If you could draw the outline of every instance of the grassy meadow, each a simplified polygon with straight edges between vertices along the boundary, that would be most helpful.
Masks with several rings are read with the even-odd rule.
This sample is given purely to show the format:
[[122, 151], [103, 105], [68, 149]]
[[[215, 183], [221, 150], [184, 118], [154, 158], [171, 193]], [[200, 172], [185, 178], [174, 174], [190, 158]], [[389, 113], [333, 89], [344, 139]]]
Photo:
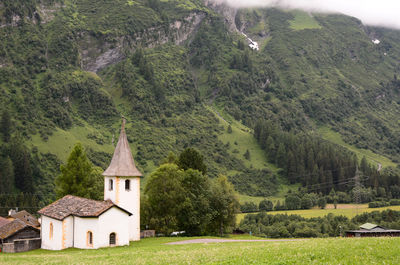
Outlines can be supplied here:
[[[298, 210], [276, 211], [267, 212], [270, 214], [287, 214], [289, 215], [294, 214], [299, 215], [306, 218], [321, 217], [331, 213], [335, 215], [342, 215], [351, 218], [359, 214], [372, 212], [375, 211], [382, 211], [390, 209], [400, 211], [400, 206], [391, 206], [379, 208], [368, 208], [368, 204], [354, 205], [356, 204], [339, 204], [337, 208], [338, 209], [334, 209], [333, 205], [328, 204], [325, 209], [314, 208], [316, 209]], [[246, 213], [242, 213], [237, 215], [237, 224], [245, 217]]]
[[187, 239], [189, 238], [151, 238], [131, 243], [131, 246], [89, 250], [69, 249], [61, 251], [34, 250], [30, 252], [14, 254], [8, 254], [0, 253], [0, 264], [138, 264], [260, 264], [398, 264], [400, 257], [400, 238], [342, 238], [308, 239], [293, 241], [216, 243], [177, 245], [166, 245], [165, 243]]

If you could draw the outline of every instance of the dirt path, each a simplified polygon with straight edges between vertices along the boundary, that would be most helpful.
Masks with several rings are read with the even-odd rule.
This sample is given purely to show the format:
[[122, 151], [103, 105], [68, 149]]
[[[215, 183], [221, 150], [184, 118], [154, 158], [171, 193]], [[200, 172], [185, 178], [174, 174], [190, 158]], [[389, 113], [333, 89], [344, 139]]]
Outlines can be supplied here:
[[296, 241], [300, 241], [305, 239], [275, 239], [255, 240], [250, 240], [230, 239], [209, 239], [203, 238], [205, 239], [196, 239], [186, 240], [174, 242], [167, 243], [165, 244], [172, 245], [192, 244], [201, 243], [217, 243], [236, 242], [279, 242]]

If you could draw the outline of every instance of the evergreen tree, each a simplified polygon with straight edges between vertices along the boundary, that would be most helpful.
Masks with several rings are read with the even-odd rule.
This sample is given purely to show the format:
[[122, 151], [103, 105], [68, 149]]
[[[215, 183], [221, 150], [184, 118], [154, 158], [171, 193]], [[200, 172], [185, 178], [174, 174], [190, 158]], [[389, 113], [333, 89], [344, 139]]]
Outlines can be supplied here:
[[280, 143], [277, 151], [276, 158], [276, 163], [280, 168], [284, 168], [286, 164], [286, 152], [285, 147], [283, 143]]
[[86, 153], [83, 147], [80, 143], [77, 143], [72, 150], [65, 165], [61, 165], [60, 168], [61, 174], [56, 179], [56, 192], [58, 197], [62, 197], [68, 194], [93, 199], [98, 199], [102, 197], [103, 187], [101, 184], [103, 178], [101, 175], [101, 169], [94, 167], [87, 157]]
[[9, 194], [13, 192], [14, 188], [14, 171], [12, 162], [10, 158], [8, 157], [7, 157], [1, 161], [0, 178], [0, 194]]
[[203, 157], [198, 151], [193, 148], [187, 148], [180, 154], [178, 162], [178, 166], [184, 170], [186, 170], [190, 168], [193, 169], [198, 170], [204, 174], [206, 174], [207, 170], [207, 168], [205, 164], [204, 165]]
[[229, 124], [227, 129], [227, 133], [231, 134], [232, 132], [232, 128], [230, 124]]
[[247, 149], [243, 156], [244, 156], [245, 159], [250, 160], [250, 153], [248, 149]]
[[273, 209], [273, 203], [270, 201], [265, 199], [263, 200], [259, 203], [259, 210], [262, 211], [272, 211]]
[[0, 129], [2, 134], [3, 141], [5, 142], [9, 142], [11, 135], [11, 118], [9, 112], [6, 110], [4, 110], [2, 114], [0, 125]]

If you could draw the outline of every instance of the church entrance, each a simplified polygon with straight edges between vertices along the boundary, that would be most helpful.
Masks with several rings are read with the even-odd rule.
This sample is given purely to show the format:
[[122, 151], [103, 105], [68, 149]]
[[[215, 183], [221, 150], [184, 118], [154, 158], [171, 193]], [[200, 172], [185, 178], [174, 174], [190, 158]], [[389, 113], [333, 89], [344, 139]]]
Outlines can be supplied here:
[[110, 234], [109, 238], [109, 242], [110, 246], [115, 246], [116, 244], [116, 235], [114, 232]]

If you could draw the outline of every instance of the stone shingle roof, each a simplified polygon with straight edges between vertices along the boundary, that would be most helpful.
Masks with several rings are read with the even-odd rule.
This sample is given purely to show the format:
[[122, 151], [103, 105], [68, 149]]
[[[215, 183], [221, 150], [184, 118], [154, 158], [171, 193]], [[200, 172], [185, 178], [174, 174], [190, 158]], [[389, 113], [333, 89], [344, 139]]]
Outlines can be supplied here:
[[26, 228], [27, 227], [32, 227], [29, 229], [34, 229], [38, 231], [39, 231], [39, 229], [26, 224], [26, 223], [18, 219], [15, 219], [15, 220], [4, 225], [0, 227], [0, 239], [5, 239]]
[[0, 227], [6, 224], [12, 222], [6, 219], [6, 218], [0, 217]]
[[109, 166], [102, 175], [107, 176], [130, 177], [141, 177], [142, 173], [136, 168], [134, 160], [131, 151], [127, 138], [125, 131], [125, 119], [123, 119], [120, 136], [116, 147], [114, 153], [113, 157]]
[[124, 209], [116, 205], [110, 200], [102, 201], [98, 201], [79, 197], [71, 195], [67, 195], [62, 198], [45, 207], [38, 211], [39, 214], [53, 218], [58, 220], [62, 220], [67, 217], [71, 215], [79, 217], [97, 217], [111, 208], [116, 207], [124, 211], [130, 215], [133, 215]]
[[24, 210], [21, 211], [11, 215], [9, 216], [14, 219], [18, 219], [24, 222], [28, 225], [35, 227], [39, 227], [40, 225], [40, 224], [36, 218], [26, 211]]

